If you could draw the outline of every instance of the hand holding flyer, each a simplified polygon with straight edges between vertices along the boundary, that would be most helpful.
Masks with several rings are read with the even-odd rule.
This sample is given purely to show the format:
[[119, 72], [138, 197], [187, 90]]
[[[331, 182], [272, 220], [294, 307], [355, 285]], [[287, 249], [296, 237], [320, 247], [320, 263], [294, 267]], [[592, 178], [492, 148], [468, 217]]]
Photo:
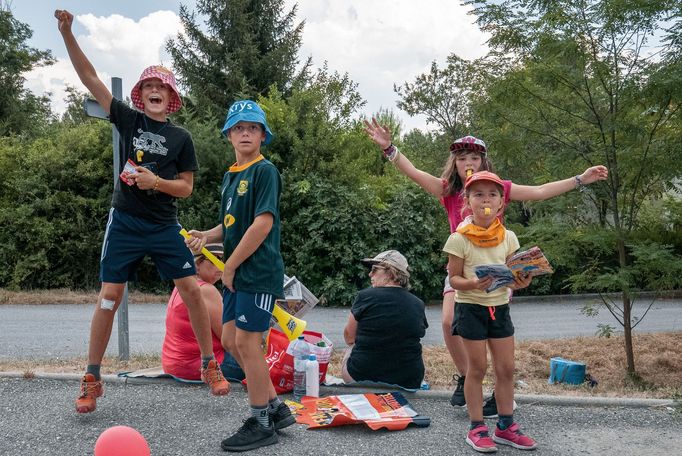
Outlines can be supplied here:
[[136, 173], [135, 167], [137, 166], [132, 160], [128, 159], [124, 167], [124, 168], [119, 177], [125, 183], [130, 186], [134, 185], [135, 181], [129, 178], [130, 175]]
[[514, 278], [522, 274], [534, 277], [540, 275], [553, 273], [553, 269], [539, 247], [535, 246], [530, 249], [511, 256], [504, 265], [498, 264], [490, 264], [475, 266], [474, 271], [479, 280], [485, 277], [493, 277], [493, 283], [486, 290], [488, 293], [508, 284], [514, 282]]

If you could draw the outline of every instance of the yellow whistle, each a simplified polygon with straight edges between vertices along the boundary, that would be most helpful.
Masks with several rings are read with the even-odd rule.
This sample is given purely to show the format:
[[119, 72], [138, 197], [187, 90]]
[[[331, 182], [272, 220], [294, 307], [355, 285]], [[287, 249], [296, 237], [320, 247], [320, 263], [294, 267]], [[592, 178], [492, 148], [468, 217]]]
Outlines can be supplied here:
[[139, 149], [136, 153], [137, 163], [142, 162], [142, 158], [144, 154], [144, 151], [140, 150]]
[[466, 172], [466, 176], [467, 178], [471, 176], [473, 174], [473, 170], [471, 169], [467, 169]]
[[484, 211], [485, 215], [490, 215], [491, 213], [491, 208], [487, 207], [483, 209], [485, 210]]

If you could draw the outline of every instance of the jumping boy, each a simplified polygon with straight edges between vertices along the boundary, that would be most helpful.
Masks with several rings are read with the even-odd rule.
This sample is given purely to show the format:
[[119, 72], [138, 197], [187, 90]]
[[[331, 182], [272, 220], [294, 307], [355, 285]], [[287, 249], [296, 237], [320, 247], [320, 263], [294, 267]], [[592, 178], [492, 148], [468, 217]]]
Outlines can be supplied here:
[[213, 354], [210, 325], [207, 311], [203, 303], [200, 289], [194, 276], [196, 272], [192, 254], [179, 234], [180, 227], [177, 217], [176, 198], [189, 197], [193, 188], [193, 172], [198, 169], [192, 138], [187, 131], [173, 124], [167, 119], [167, 115], [178, 111], [182, 104], [172, 72], [160, 66], [152, 66], [144, 70], [131, 92], [132, 103], [143, 112], [132, 109], [120, 100], [115, 99], [96, 73], [95, 69], [80, 48], [72, 32], [73, 15], [66, 10], [56, 10], [54, 14], [71, 61], [80, 79], [107, 114], [121, 136], [118, 153], [121, 161], [120, 176], [116, 181], [102, 249], [100, 268], [101, 289], [91, 323], [87, 370], [81, 382], [81, 393], [76, 402], [77, 413], [88, 413], [95, 410], [97, 398], [103, 395], [103, 387], [100, 375], [100, 365], [110, 338], [114, 316], [123, 295], [126, 282], [134, 278], [135, 270], [146, 254], [150, 255], [163, 279], [172, 279], [188, 308], [191, 322], [201, 350], [202, 364], [201, 377], [215, 396], [228, 394], [230, 386], [223, 376]]
[[295, 418], [277, 396], [271, 381], [261, 345], [264, 332], [268, 330], [275, 299], [283, 297], [283, 282], [284, 266], [280, 251], [280, 225], [279, 208], [282, 182], [280, 174], [274, 165], [263, 157], [260, 150], [261, 144], [267, 144], [273, 139], [263, 111], [253, 100], [236, 101], [228, 111], [226, 122], [222, 130], [235, 150], [236, 163], [229, 168], [223, 179], [220, 217], [221, 223], [208, 231], [189, 231], [193, 237], [186, 242], [194, 250], [198, 250], [206, 243], [223, 241], [226, 260], [222, 280], [224, 287], [222, 344], [234, 356], [246, 374], [251, 415], [234, 435], [222, 441], [221, 446], [224, 451], [245, 451], [276, 443], [279, 439], [275, 431], [295, 423]]

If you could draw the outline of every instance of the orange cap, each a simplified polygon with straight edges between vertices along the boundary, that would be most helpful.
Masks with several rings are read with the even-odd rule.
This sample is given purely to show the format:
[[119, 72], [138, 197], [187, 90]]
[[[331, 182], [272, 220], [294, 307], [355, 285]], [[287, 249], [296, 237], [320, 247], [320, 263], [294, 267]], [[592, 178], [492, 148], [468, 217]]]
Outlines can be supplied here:
[[491, 172], [487, 171], [480, 171], [475, 173], [468, 177], [465, 182], [464, 187], [466, 189], [475, 182], [480, 181], [489, 181], [504, 187], [503, 181], [495, 174]]

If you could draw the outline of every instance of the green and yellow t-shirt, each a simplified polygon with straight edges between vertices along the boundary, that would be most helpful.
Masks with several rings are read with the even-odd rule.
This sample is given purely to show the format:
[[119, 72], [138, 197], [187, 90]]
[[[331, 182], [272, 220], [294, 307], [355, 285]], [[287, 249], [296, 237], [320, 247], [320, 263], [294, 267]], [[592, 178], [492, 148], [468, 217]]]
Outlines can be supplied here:
[[238, 291], [253, 293], [268, 293], [282, 299], [284, 267], [280, 249], [280, 221], [279, 208], [282, 185], [281, 176], [273, 164], [260, 155], [256, 160], [239, 166], [233, 164], [224, 175], [221, 193], [220, 221], [223, 231], [225, 258], [229, 257], [237, 246], [250, 226], [258, 215], [270, 212], [273, 216], [273, 225], [271, 231], [256, 251], [237, 268], [234, 281], [234, 288]]

